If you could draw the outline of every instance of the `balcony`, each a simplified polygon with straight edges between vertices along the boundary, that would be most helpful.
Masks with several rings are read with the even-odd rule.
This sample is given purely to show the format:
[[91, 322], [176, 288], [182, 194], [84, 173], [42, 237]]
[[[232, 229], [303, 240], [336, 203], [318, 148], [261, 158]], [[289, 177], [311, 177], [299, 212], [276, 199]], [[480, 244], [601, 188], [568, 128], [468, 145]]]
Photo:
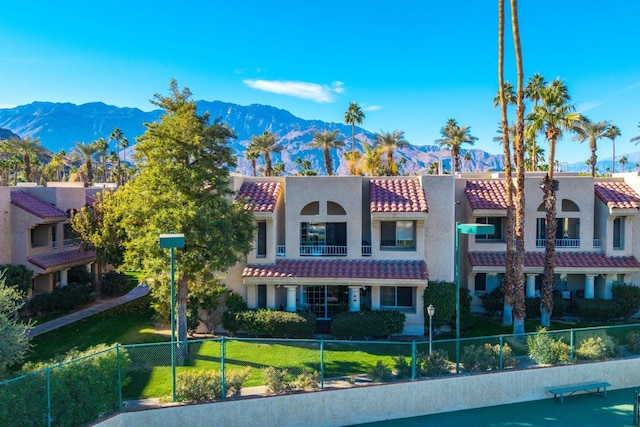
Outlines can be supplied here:
[[593, 247], [596, 248], [602, 248], [602, 240], [600, 239], [595, 239], [594, 237], [593, 242]]
[[284, 245], [277, 245], [276, 248], [276, 256], [279, 257], [285, 257], [286, 255], [286, 246]]
[[[580, 248], [580, 239], [555, 239], [555, 244], [557, 248]], [[546, 239], [536, 239], [536, 247], [541, 248], [546, 246]]]
[[364, 256], [368, 257], [372, 256], [372, 246], [370, 245], [362, 245], [361, 255], [364, 257]]
[[300, 245], [300, 256], [347, 256], [347, 246], [325, 245]]

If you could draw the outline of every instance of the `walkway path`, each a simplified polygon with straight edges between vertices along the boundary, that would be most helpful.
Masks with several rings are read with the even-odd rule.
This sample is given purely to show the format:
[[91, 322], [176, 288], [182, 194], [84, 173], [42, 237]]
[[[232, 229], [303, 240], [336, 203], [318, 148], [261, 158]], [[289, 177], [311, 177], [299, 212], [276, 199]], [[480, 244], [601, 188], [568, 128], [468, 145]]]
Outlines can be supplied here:
[[45, 333], [99, 313], [141, 297], [146, 295], [151, 291], [147, 285], [138, 285], [128, 293], [120, 297], [99, 302], [89, 307], [53, 320], [38, 325], [30, 329], [29, 336], [32, 337]]

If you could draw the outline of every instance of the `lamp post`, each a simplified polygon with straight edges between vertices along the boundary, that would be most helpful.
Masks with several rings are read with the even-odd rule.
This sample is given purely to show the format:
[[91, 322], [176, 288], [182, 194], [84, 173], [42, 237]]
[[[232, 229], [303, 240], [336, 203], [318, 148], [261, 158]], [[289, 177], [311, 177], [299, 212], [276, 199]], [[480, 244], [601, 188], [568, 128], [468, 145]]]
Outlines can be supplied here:
[[429, 353], [431, 356], [432, 350], [432, 331], [433, 333], [432, 324], [432, 319], [435, 313], [435, 307], [431, 304], [427, 307], [427, 311], [429, 318]]
[[495, 230], [494, 225], [488, 224], [461, 224], [456, 221], [455, 242], [455, 268], [456, 290], [456, 373], [459, 373], [460, 351], [460, 251], [459, 246], [460, 234], [475, 235], [485, 235], [494, 234]]
[[170, 269], [171, 283], [170, 287], [171, 301], [171, 313], [170, 317], [171, 325], [171, 352], [172, 374], [172, 393], [173, 401], [176, 401], [176, 382], [175, 349], [175, 287], [174, 254], [175, 248], [184, 248], [184, 234], [176, 234], [171, 232], [168, 234], [160, 234], [159, 239], [160, 247], [164, 249], [169, 248], [170, 250]]

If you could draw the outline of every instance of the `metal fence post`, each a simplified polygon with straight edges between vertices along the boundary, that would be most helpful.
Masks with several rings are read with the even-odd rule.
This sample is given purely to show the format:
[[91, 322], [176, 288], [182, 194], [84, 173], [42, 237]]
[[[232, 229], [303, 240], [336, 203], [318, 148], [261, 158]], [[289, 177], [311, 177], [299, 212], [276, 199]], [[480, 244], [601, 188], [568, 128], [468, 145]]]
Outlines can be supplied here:
[[321, 340], [320, 343], [320, 388], [323, 389], [324, 387], [324, 340]]
[[574, 361], [574, 329], [571, 329], [570, 332], [570, 362], [573, 363]]
[[123, 406], [122, 405], [122, 388], [121, 373], [120, 350], [120, 344], [116, 342], [116, 349], [117, 369], [117, 373], [118, 395], [118, 410], [121, 410]]
[[416, 340], [412, 341], [412, 346], [411, 367], [411, 371], [412, 379], [416, 379], [417, 373], [416, 375], [417, 368], [416, 370], [417, 360], [417, 349]]
[[640, 399], [640, 392], [636, 391], [634, 391], [634, 400], [633, 421], [633, 425], [636, 426], [640, 425], [639, 423], [640, 419], [640, 413], [639, 409]]
[[220, 359], [221, 373], [221, 397], [223, 400], [226, 396], [226, 392], [225, 369], [225, 339], [224, 335], [221, 339]]
[[46, 380], [47, 402], [47, 423], [48, 427], [51, 427], [52, 423], [51, 404], [51, 368], [50, 367], [46, 369]]
[[499, 370], [503, 370], [504, 368], [503, 358], [504, 338], [502, 334], [499, 337], [500, 346], [500, 350], [499, 355], [500, 355], [499, 362]]

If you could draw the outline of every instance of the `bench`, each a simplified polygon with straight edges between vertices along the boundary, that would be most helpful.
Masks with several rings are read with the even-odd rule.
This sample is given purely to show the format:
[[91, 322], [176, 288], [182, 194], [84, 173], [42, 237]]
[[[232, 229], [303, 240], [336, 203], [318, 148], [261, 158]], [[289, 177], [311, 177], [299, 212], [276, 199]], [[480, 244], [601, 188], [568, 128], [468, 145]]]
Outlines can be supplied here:
[[[557, 386], [551, 387], [547, 387], [546, 390], [554, 395], [554, 398], [561, 404], [565, 403], [563, 399], [565, 394], [568, 396], [572, 395], [577, 392], [582, 391], [591, 392], [596, 394], [600, 394], [604, 397], [606, 397], [606, 388], [612, 385], [607, 382], [584, 382], [586, 383], [581, 383]], [[599, 390], [602, 389], [602, 392]]]

